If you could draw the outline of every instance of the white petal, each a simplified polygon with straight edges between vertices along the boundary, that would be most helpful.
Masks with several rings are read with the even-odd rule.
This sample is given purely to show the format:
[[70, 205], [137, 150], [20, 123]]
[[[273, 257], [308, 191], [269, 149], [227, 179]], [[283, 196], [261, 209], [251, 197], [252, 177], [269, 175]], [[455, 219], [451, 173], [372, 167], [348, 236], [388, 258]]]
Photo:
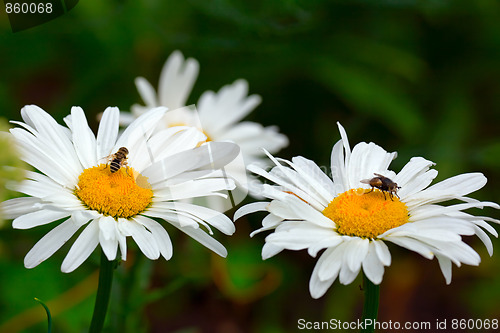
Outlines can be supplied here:
[[308, 204], [304, 202], [300, 199], [293, 195], [289, 195], [287, 199], [290, 209], [295, 213], [301, 218], [313, 224], [315, 224], [321, 227], [332, 228], [336, 226], [334, 222], [319, 211], [318, 211]]
[[375, 240], [371, 242], [371, 244], [375, 250], [376, 253], [381, 263], [385, 266], [389, 266], [391, 263], [391, 255], [389, 250], [385, 242]]
[[389, 153], [379, 146], [373, 143], [360, 142], [353, 148], [349, 164], [347, 170], [350, 188], [357, 188], [361, 186], [360, 180], [373, 178], [375, 173], [384, 173], [387, 169], [391, 161], [396, 157], [396, 153]]
[[266, 243], [270, 243], [282, 248], [292, 250], [299, 250], [306, 249], [331, 236], [334, 232], [328, 229], [319, 227], [302, 222], [290, 221], [283, 221], [277, 230], [266, 237]]
[[358, 276], [360, 268], [354, 271], [351, 270], [348, 265], [344, 264], [343, 264], [340, 271], [339, 276], [339, 282], [342, 284], [347, 285], [353, 282], [356, 277]]
[[317, 210], [322, 211], [329, 202], [323, 198], [315, 191], [314, 187], [310, 185], [308, 181], [300, 176], [298, 172], [282, 165], [279, 161], [266, 151], [265, 152], [271, 160], [277, 166], [272, 169], [270, 173], [263, 172], [263, 170], [259, 171], [258, 169], [254, 170], [249, 165], [248, 170], [261, 175], [276, 183], [277, 184], [282, 185], [286, 188], [279, 190], [291, 192], [312, 206]]
[[112, 150], [113, 153], [117, 151], [120, 147], [127, 147], [130, 153], [130, 163], [133, 167], [133, 152], [142, 150], [140, 148], [144, 146], [147, 142], [154, 130], [165, 113], [167, 109], [163, 107], [159, 107], [153, 109], [142, 115], [126, 128], [115, 144]]
[[263, 227], [270, 228], [274, 228], [278, 226], [283, 220], [281, 217], [271, 214], [266, 215], [262, 221], [262, 223]]
[[95, 211], [87, 210], [82, 210], [80, 211], [73, 211], [71, 215], [76, 224], [78, 224], [81, 226], [87, 223], [88, 221], [100, 218], [102, 215], [99, 213]]
[[99, 230], [100, 228], [99, 236], [99, 242], [105, 254], [109, 261], [116, 259], [117, 250], [118, 246], [117, 235], [118, 231], [115, 219], [110, 216], [104, 216], [99, 219]]
[[[333, 183], [328, 177], [314, 162], [299, 156], [292, 159], [292, 162], [282, 159], [276, 159], [276, 160], [287, 164], [297, 172], [296, 174], [289, 174], [290, 179], [297, 187], [302, 189], [306, 192], [312, 194], [316, 201], [320, 202], [322, 207], [326, 207], [333, 199], [333, 191], [335, 191]], [[284, 172], [284, 169], [279, 170]], [[306, 197], [305, 201], [307, 201]]]
[[[5, 187], [10, 190], [22, 193], [32, 197], [43, 198], [54, 190], [54, 188], [50, 188], [43, 183], [26, 179], [20, 182], [8, 182]], [[58, 183], [58, 190], [62, 188]]]
[[150, 108], [156, 107], [158, 106], [158, 102], [156, 97], [156, 93], [153, 87], [145, 78], [141, 77], [137, 77], [134, 82], [138, 91], [146, 106]]
[[38, 132], [37, 138], [46, 142], [60, 162], [68, 162], [73, 172], [77, 172], [81, 170], [80, 168], [79, 161], [72, 143], [68, 137], [66, 132], [63, 127], [56, 122], [49, 114], [37, 106], [35, 105], [29, 105], [22, 108], [21, 113], [24, 119], [28, 117]]
[[152, 236], [150, 231], [147, 230], [143, 225], [136, 221], [136, 218], [133, 217], [134, 221], [128, 221], [125, 223], [120, 223], [118, 227], [122, 230], [126, 230], [126, 232], [130, 234], [140, 249], [144, 254], [148, 258], [154, 260], [159, 258], [160, 253], [158, 245]]
[[[118, 237], [118, 242], [120, 250], [122, 260], [125, 261], [127, 258], [127, 248], [126, 237], [131, 235], [127, 235], [122, 232], [119, 227], [118, 227], [119, 232], [118, 233], [119, 239]], [[119, 218], [118, 221], [118, 225], [120, 225], [127, 222], [127, 220], [122, 218]]]
[[325, 260], [333, 260], [331, 255], [335, 248], [330, 248], [332, 249], [328, 249], [321, 255], [312, 272], [309, 284], [309, 288], [311, 295], [315, 300], [323, 296], [333, 283], [337, 277], [339, 272], [340, 268], [341, 261], [334, 261], [330, 268], [335, 270], [329, 279], [324, 280], [319, 278], [319, 271], [325, 264]]
[[463, 242], [438, 242], [433, 243], [432, 245], [437, 248], [436, 255], [440, 254], [448, 258], [458, 266], [459, 266], [463, 263], [468, 265], [472, 265], [476, 266], [480, 264], [481, 259], [478, 253], [468, 245]]
[[25, 268], [33, 268], [48, 258], [53, 254], [72, 237], [75, 232], [79, 229], [81, 225], [74, 222], [74, 221], [71, 217], [54, 228], [36, 243], [34, 247], [29, 251], [24, 260]]
[[340, 244], [343, 240], [342, 236], [339, 235], [335, 233], [331, 233], [331, 236], [324, 238], [316, 243], [311, 245], [308, 249], [309, 256], [310, 255], [314, 257], [315, 257], [319, 251], [326, 248], [335, 247]]
[[323, 196], [327, 204], [333, 200], [335, 193], [335, 189], [333, 181], [320, 169], [316, 163], [312, 161], [299, 156], [292, 159], [294, 169], [302, 175], [306, 180], [311, 182], [311, 184], [316, 191]]
[[447, 258], [443, 256], [439, 255], [436, 255], [437, 259], [438, 259], [439, 265], [444, 277], [445, 277], [446, 284], [450, 284], [452, 279], [452, 268], [451, 261]]
[[190, 171], [204, 171], [205, 173], [195, 174], [199, 177], [206, 176], [217, 170], [222, 168], [235, 159], [239, 153], [239, 147], [233, 143], [225, 142], [211, 142], [194, 149], [183, 151], [168, 157], [168, 158], [157, 161], [141, 172], [143, 176], [148, 177], [151, 184], [153, 184], [176, 177], [180, 180], [184, 179], [189, 181], [190, 177], [183, 177], [183, 173]]
[[183, 151], [193, 149], [197, 147], [199, 143], [205, 141], [207, 138], [205, 134], [196, 128], [192, 127], [175, 126], [156, 132], [148, 142], [150, 146], [151, 152], [155, 159], [155, 161], [164, 159]]
[[227, 251], [224, 246], [201, 229], [195, 229], [191, 227], [181, 227], [173, 223], [171, 223], [175, 226], [180, 230], [185, 233], [204, 246], [211, 250], [217, 254], [222, 257], [227, 257]]
[[405, 202], [412, 199], [411, 198], [413, 195], [418, 193], [429, 186], [438, 174], [438, 170], [431, 169], [422, 174], [417, 176], [403, 185], [400, 184], [395, 181], [401, 188], [398, 191], [398, 195], [401, 199], [401, 200]]
[[98, 221], [94, 220], [84, 229], [72, 246], [70, 250], [64, 260], [61, 267], [62, 272], [67, 273], [71, 272], [77, 268], [87, 259], [97, 246], [99, 242], [99, 228]]
[[134, 168], [140, 172], [152, 164], [158, 161], [168, 159], [176, 154], [187, 150], [191, 150], [199, 146], [200, 142], [204, 142], [207, 138], [206, 135], [196, 128], [184, 126], [174, 126], [164, 129], [155, 131], [149, 140], [146, 141], [146, 136], [138, 142], [134, 149], [134, 153], [130, 157], [129, 162]]
[[189, 215], [194, 216], [206, 222], [216, 228], [220, 231], [227, 235], [232, 235], [235, 231], [235, 227], [232, 221], [224, 214], [209, 208], [187, 203], [179, 202], [172, 202], [168, 203], [158, 203], [155, 207], [162, 207], [179, 212], [184, 212]]
[[41, 181], [23, 180], [22, 182], [13, 184], [9, 183], [5, 186], [9, 189], [31, 196], [42, 199], [43, 203], [50, 203], [54, 206], [67, 210], [66, 208], [83, 207], [80, 200], [74, 195], [73, 190], [63, 187], [53, 181], [47, 177], [44, 177], [49, 181]]
[[323, 253], [318, 261], [318, 266], [322, 262], [317, 271], [318, 276], [321, 281], [327, 281], [333, 279], [337, 277], [343, 265], [345, 251], [348, 246], [348, 242], [341, 242], [338, 246], [334, 247], [328, 249]]
[[96, 143], [97, 155], [97, 159], [101, 164], [106, 162], [102, 160], [110, 155], [114, 153], [112, 150], [116, 142], [118, 134], [120, 113], [118, 107], [108, 107], [104, 112], [100, 122], [98, 130]]
[[420, 241], [409, 237], [393, 237], [389, 235], [383, 239], [415, 252], [419, 254], [428, 259], [433, 259], [434, 253], [428, 245], [424, 244]]
[[95, 165], [97, 160], [96, 155], [96, 139], [93, 133], [89, 127], [83, 109], [79, 107], [73, 107], [71, 111], [72, 118], [73, 124], [72, 130], [73, 136], [73, 143], [81, 164], [84, 169], [91, 167]]
[[345, 161], [349, 161], [351, 157], [351, 151], [347, 135], [345, 130], [342, 125], [338, 122], [337, 123], [337, 124], [343, 145], [344, 145], [345, 155]]
[[4, 201], [0, 203], [0, 213], [3, 219], [14, 219], [22, 215], [34, 212], [40, 209], [34, 206], [34, 205], [41, 202], [39, 198], [25, 197], [16, 198]]
[[237, 220], [243, 216], [259, 211], [266, 211], [266, 206], [270, 203], [268, 202], [252, 202], [254, 203], [247, 204], [239, 208], [234, 214], [233, 220], [235, 221]]
[[479, 218], [477, 220], [475, 219], [470, 222], [474, 223], [476, 225], [485, 229], [491, 234], [495, 237], [498, 237], [498, 234], [496, 230], [489, 224], [484, 221], [494, 220], [490, 222], [499, 223], [497, 220], [482, 216], [479, 216], [475, 218]]
[[166, 260], [170, 260], [173, 254], [173, 250], [172, 243], [168, 234], [166, 230], [157, 222], [149, 218], [142, 216], [136, 216], [136, 221], [141, 224], [145, 226], [146, 228], [150, 230], [152, 236], [158, 246], [159, 250], [161, 254]]
[[181, 214], [176, 213], [178, 212], [172, 211], [168, 211], [164, 209], [157, 209], [153, 206], [147, 210], [144, 214], [151, 217], [160, 218], [170, 223], [172, 223], [181, 227], [186, 227], [199, 228], [199, 225], [197, 221], [191, 217]]
[[345, 260], [350, 270], [354, 272], [359, 270], [363, 261], [364, 261], [369, 249], [370, 243], [368, 239], [353, 238], [349, 243], [349, 249], [345, 253]]
[[119, 120], [119, 124], [124, 127], [125, 127], [131, 124], [136, 118], [137, 117], [144, 113], [147, 109], [143, 112], [136, 111], [139, 110], [137, 109], [142, 110], [143, 108], [136, 104], [135, 104], [131, 106], [131, 112], [123, 112], [125, 111], [120, 112]]
[[264, 185], [262, 194], [268, 197], [273, 197], [278, 199], [271, 202], [267, 209], [274, 214], [283, 218], [298, 220], [305, 220], [310, 222], [319, 226], [331, 228], [335, 227], [335, 223], [320, 212], [324, 209], [322, 207], [320, 211], [318, 211], [318, 207], [314, 207], [310, 203], [309, 198], [303, 198], [301, 192], [292, 194], [289, 193], [280, 188], [276, 189], [268, 185]]
[[63, 192], [72, 195], [74, 198], [73, 188], [69, 189], [62, 186], [45, 175], [40, 173], [27, 170], [24, 171], [26, 178], [27, 178], [36, 182], [38, 184], [32, 184], [33, 186], [37, 186], [37, 192], [33, 192], [27, 193], [28, 192], [23, 192], [16, 187], [15, 190], [29, 195], [38, 197], [43, 198], [55, 192]]
[[223, 86], [215, 95], [212, 91], [208, 91], [202, 94], [198, 102], [198, 107], [203, 125], [212, 132], [219, 133], [247, 116], [261, 101], [260, 96], [256, 95], [247, 96], [248, 90], [248, 84], [246, 80], [240, 79], [231, 84]]
[[[335, 188], [334, 195], [345, 192], [350, 189], [350, 187], [346, 169], [351, 153], [346, 133], [343, 127], [337, 122], [338, 127], [341, 135], [341, 140], [338, 141], [334, 146], [331, 153], [331, 172], [333, 181]], [[345, 151], [345, 159], [344, 156], [344, 149]]]
[[421, 205], [435, 203], [455, 199], [465, 200], [464, 196], [481, 188], [486, 184], [487, 180], [482, 173], [468, 173], [452, 177], [438, 183], [405, 199], [407, 205], [410, 210]]
[[12, 226], [16, 229], [27, 229], [46, 224], [61, 219], [70, 215], [71, 213], [67, 211], [43, 210], [40, 210], [20, 216], [14, 219]]
[[272, 153], [274, 153], [287, 146], [289, 142], [287, 137], [283, 134], [281, 134], [276, 126], [271, 126], [265, 127], [258, 123], [246, 121], [244, 122], [240, 122], [224, 132], [217, 135], [210, 132], [208, 133], [212, 139], [219, 141], [231, 141], [236, 143], [241, 147], [245, 160], [249, 160], [252, 156], [258, 156], [262, 155], [261, 148], [262, 148]]
[[412, 223], [408, 223], [399, 227], [390, 230], [379, 237], [384, 238], [389, 235], [393, 237], [410, 237], [421, 240], [429, 240], [431, 239], [445, 241], [460, 241], [461, 239], [460, 234], [465, 235], [470, 235], [474, 234], [473, 226], [471, 224], [458, 219], [443, 217], [438, 218], [432, 218]]
[[288, 201], [282, 200], [276, 199], [278, 200], [273, 200], [269, 203], [267, 205], [266, 210], [275, 215], [283, 219], [295, 220], [302, 219], [296, 212], [290, 209]]
[[24, 130], [18, 128], [10, 129], [11, 134], [15, 137], [19, 145], [19, 150], [21, 154], [21, 159], [34, 167], [58, 183], [69, 188], [73, 187], [77, 182], [77, 177], [80, 172], [76, 172], [76, 167], [74, 166], [57, 152], [55, 146], [49, 146], [48, 143], [35, 137]]
[[199, 63], [193, 58], [185, 59], [180, 51], [174, 51], [167, 60], [161, 72], [158, 90], [158, 96], [161, 105], [174, 109], [185, 106], [188, 97], [197, 78], [199, 69]]
[[234, 189], [234, 183], [227, 184], [225, 179], [200, 179], [195, 181], [191, 181], [171, 186], [162, 190], [156, 190], [154, 195], [163, 200], [176, 200], [207, 196], [212, 195], [222, 195], [217, 191], [230, 190]]
[[208, 229], [209, 234], [213, 234], [213, 233], [209, 225], [204, 221], [196, 216], [185, 211], [177, 210], [170, 208], [173, 206], [171, 202], [153, 202], [153, 205], [143, 214], [153, 217], [159, 217], [164, 219], [168, 221], [173, 221], [178, 222], [180, 226], [189, 226], [197, 228], [201, 225]]
[[429, 205], [421, 206], [414, 209], [410, 212], [411, 217], [410, 218], [411, 221], [416, 221], [432, 217], [450, 213], [476, 207], [479, 208], [488, 207], [499, 208], [498, 204], [491, 202], [475, 202], [471, 203], [466, 203], [453, 205], [449, 206]]
[[445, 190], [449, 192], [454, 193], [458, 196], [463, 196], [478, 190], [482, 188], [486, 184], [487, 180], [485, 176], [481, 173], [466, 173], [449, 178], [438, 183], [430, 187], [429, 186], [429, 190]]
[[47, 206], [51, 206], [59, 210], [73, 211], [78, 210], [83, 210], [87, 209], [81, 201], [71, 192], [67, 189], [59, 189], [61, 190], [50, 195], [44, 196], [43, 201], [48, 203]]
[[378, 242], [370, 242], [370, 247], [368, 252], [364, 260], [362, 265], [363, 271], [366, 275], [368, 279], [377, 285], [381, 283], [383, 278], [384, 270], [384, 264], [380, 260], [376, 252], [377, 251], [374, 244]]
[[401, 188], [398, 192], [399, 196], [403, 198], [411, 194], [417, 193], [427, 187], [437, 175], [437, 171], [433, 170], [429, 171], [430, 166], [435, 165], [434, 163], [421, 157], [413, 157], [393, 179]]
[[485, 232], [480, 228], [476, 226], [474, 227], [476, 235], [477, 235], [480, 239], [483, 243], [487, 249], [489, 255], [492, 256], [493, 254], [493, 245], [491, 240]]
[[280, 247], [270, 243], [265, 243], [262, 249], [262, 259], [265, 260], [277, 254], [283, 250], [284, 249]]
[[261, 232], [273, 229], [277, 227], [283, 220], [281, 217], [271, 214], [266, 215], [262, 221], [262, 223], [263, 227], [253, 231], [250, 235], [250, 237], [252, 237], [257, 234]]

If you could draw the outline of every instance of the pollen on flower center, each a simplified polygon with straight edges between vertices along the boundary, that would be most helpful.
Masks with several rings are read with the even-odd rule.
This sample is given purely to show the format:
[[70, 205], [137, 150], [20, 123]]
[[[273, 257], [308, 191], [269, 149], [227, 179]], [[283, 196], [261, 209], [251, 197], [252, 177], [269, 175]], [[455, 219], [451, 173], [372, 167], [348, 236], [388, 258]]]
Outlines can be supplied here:
[[371, 191], [359, 188], [357, 189], [352, 189], [341, 194], [331, 201], [327, 207], [323, 210], [323, 214], [334, 221], [337, 225], [337, 232], [344, 235], [355, 236], [366, 238], [374, 238], [388, 230], [404, 224], [408, 222], [409, 218], [407, 206], [395, 196], [392, 201], [388, 195], [377, 189]]
[[[151, 202], [153, 196], [153, 192], [147, 182], [146, 178], [139, 174], [138, 177], [133, 177], [136, 172], [133, 168], [121, 168], [116, 173], [111, 173], [110, 169], [106, 164], [101, 164], [95, 167], [85, 169], [79, 177], [78, 185], [75, 191], [76, 196], [90, 209], [95, 210], [104, 215], [116, 218], [129, 218], [141, 212], [148, 207]], [[136, 180], [140, 180], [141, 186], [137, 184]]]

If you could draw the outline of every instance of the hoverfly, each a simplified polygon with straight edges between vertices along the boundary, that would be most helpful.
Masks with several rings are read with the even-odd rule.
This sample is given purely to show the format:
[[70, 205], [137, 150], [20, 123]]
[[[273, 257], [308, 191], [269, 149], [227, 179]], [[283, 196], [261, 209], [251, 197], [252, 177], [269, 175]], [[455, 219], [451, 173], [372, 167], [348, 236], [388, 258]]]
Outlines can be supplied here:
[[120, 147], [116, 153], [109, 156], [108, 155], [108, 159], [109, 163], [106, 165], [109, 165], [111, 173], [114, 173], [121, 169], [121, 167], [126, 166], [127, 164], [127, 157], [129, 153], [128, 149], [125, 147]]
[[393, 199], [393, 195], [395, 195], [399, 198], [397, 194], [398, 189], [402, 188], [401, 187], [397, 185], [398, 184], [394, 182], [390, 179], [380, 174], [374, 173], [375, 177], [370, 179], [366, 179], [359, 181], [362, 183], [370, 185], [372, 187], [370, 191], [366, 193], [370, 193], [375, 188], [381, 190], [384, 195], [384, 200], [385, 198], [385, 192], [388, 192], [391, 199], [392, 201]]

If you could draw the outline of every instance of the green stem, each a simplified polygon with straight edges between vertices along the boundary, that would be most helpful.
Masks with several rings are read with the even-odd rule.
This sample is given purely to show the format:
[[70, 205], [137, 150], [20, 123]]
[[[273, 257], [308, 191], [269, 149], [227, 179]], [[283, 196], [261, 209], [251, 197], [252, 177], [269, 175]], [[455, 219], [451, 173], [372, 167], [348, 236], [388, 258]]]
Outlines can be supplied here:
[[98, 287], [94, 309], [92, 320], [89, 331], [89, 333], [100, 333], [102, 330], [106, 316], [107, 309], [109, 302], [111, 288], [113, 275], [115, 266], [115, 261], [109, 261], [104, 253], [101, 248], [101, 258], [99, 278]]
[[374, 324], [377, 318], [379, 302], [379, 285], [373, 284], [363, 273], [363, 288], [365, 295], [364, 305], [363, 310], [362, 321], [365, 325], [361, 332], [366, 333], [373, 333], [375, 329]]
[[48, 324], [48, 328], [47, 333], [51, 333], [51, 314], [49, 309], [40, 299], [36, 298], [34, 298], [35, 300], [41, 304], [44, 308], [46, 312], [47, 316]]

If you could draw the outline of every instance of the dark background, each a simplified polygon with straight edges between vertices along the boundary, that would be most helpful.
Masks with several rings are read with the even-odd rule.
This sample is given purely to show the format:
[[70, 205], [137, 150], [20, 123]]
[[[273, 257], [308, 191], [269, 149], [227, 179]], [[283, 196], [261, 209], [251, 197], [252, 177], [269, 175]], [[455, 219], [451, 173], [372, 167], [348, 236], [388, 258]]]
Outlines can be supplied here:
[[[96, 115], [110, 105], [127, 111], [133, 103], [142, 103], [132, 80], [144, 75], [156, 88], [161, 67], [171, 52], [177, 49], [200, 62], [200, 73], [188, 103], [196, 103], [202, 92], [219, 88], [241, 77], [249, 81], [250, 92], [262, 95], [263, 103], [246, 119], [276, 126], [290, 138], [290, 146], [277, 155], [288, 159], [299, 154], [328, 167], [331, 148], [339, 138], [336, 122], [340, 121], [347, 130], [351, 144], [369, 140], [400, 154], [390, 167], [397, 172], [413, 156], [422, 156], [437, 163], [438, 181], [459, 173], [481, 171], [488, 177], [488, 184], [472, 197], [500, 203], [500, 142], [498, 132], [500, 121], [500, 3], [496, 1], [410, 1], [257, 0], [250, 2], [225, 0], [80, 1], [70, 12], [48, 23], [12, 34], [5, 11], [0, 11], [0, 115], [6, 119], [20, 120], [19, 110], [26, 104], [38, 104], [61, 122], [73, 104], [84, 108], [92, 128], [97, 129]], [[335, 319], [346, 321], [359, 319], [362, 305], [361, 278], [346, 287], [336, 282], [323, 298], [314, 301], [309, 295], [308, 281], [316, 260], [303, 252], [284, 252], [263, 262], [260, 253], [265, 234], [249, 239], [248, 234], [259, 226], [262, 215], [257, 214], [236, 222], [237, 232], [233, 237], [217, 237], [228, 247], [228, 259], [218, 258], [202, 246], [167, 227], [175, 245], [173, 260], [152, 262], [134, 253], [132, 242], [128, 260], [117, 271], [108, 320], [109, 332], [287, 332], [297, 330], [297, 320], [316, 321]], [[86, 332], [91, 316], [96, 287], [98, 251], [75, 272], [63, 275], [59, 267], [70, 246], [65, 247], [35, 269], [25, 270], [22, 257], [51, 226], [26, 230], [12, 230], [7, 223], [0, 232], [0, 331], [46, 332], [44, 309], [33, 300], [35, 296], [45, 301], [53, 313], [54, 332]], [[435, 321], [450, 319], [500, 319], [500, 261], [495, 253], [491, 259], [478, 238], [466, 238], [483, 258], [480, 267], [453, 267], [453, 284], [446, 286], [436, 260], [430, 261], [392, 245], [393, 264], [387, 268], [381, 287], [380, 321]], [[488, 209], [472, 213], [500, 218], [499, 212]], [[500, 244], [494, 239], [495, 251]]]

